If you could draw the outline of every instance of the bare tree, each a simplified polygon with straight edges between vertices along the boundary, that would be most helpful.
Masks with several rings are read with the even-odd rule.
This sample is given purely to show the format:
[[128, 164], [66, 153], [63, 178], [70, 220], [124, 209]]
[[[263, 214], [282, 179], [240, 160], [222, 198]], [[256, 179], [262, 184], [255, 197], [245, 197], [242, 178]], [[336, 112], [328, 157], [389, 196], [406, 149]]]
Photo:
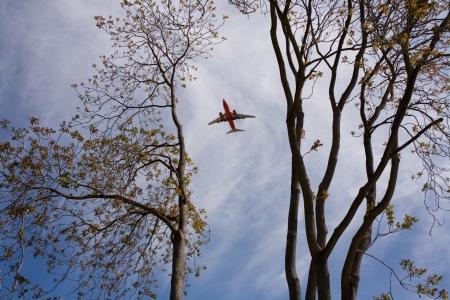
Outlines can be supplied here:
[[1, 122], [3, 133], [10, 133], [10, 140], [0, 144], [0, 238], [2, 295], [7, 298], [24, 297], [41, 297], [49, 292], [25, 277], [22, 272], [22, 265], [32, 257], [45, 259], [50, 273], [54, 274], [55, 288], [62, 282], [72, 283], [72, 293], [83, 299], [89, 298], [156, 297], [155, 290], [159, 273], [165, 271], [165, 265], [171, 263], [171, 299], [182, 299], [188, 274], [193, 273], [198, 276], [202, 268], [195, 260], [200, 254], [200, 246], [208, 240], [208, 234], [203, 209], [197, 209], [191, 201], [188, 186], [190, 178], [196, 171], [186, 152], [182, 125], [177, 113], [177, 91], [193, 79], [194, 62], [196, 58], [208, 56], [212, 46], [220, 41], [217, 31], [224, 21], [216, 19], [214, 3], [210, 0], [166, 1], [145, 0], [132, 2], [124, 0], [122, 4], [126, 15], [123, 19], [96, 17], [98, 27], [104, 29], [111, 37], [115, 51], [111, 56], [102, 56], [102, 67], [93, 66], [98, 71], [88, 82], [74, 85], [82, 102], [78, 113], [69, 124], [64, 123], [56, 130], [40, 126], [37, 118], [30, 118], [30, 128], [14, 128], [6, 121]]
[[[278, 66], [287, 109], [286, 122], [292, 158], [291, 196], [288, 220], [285, 269], [291, 299], [301, 299], [300, 284], [296, 271], [296, 254], [298, 209], [302, 200], [305, 223], [305, 233], [311, 261], [305, 299], [327, 299], [331, 298], [328, 262], [330, 255], [360, 208], [365, 203], [365, 214], [351, 240], [341, 275], [341, 299], [355, 299], [359, 285], [361, 261], [372, 242], [373, 223], [388, 210], [394, 194], [402, 154], [408, 155], [408, 148], [423, 162], [423, 168], [415, 177], [428, 176], [424, 187], [426, 208], [431, 212], [441, 207], [441, 200], [450, 198], [449, 191], [448, 165], [440, 164], [441, 159], [450, 156], [449, 103], [447, 99], [449, 87], [449, 33], [450, 9], [448, 1], [396, 0], [377, 1], [253, 0], [230, 0], [241, 12], [248, 14], [260, 10], [270, 15], [271, 24], [270, 35]], [[345, 214], [329, 237], [325, 212], [326, 203], [334, 200], [328, 191], [333, 181], [341, 148], [342, 112], [353, 102], [360, 120], [353, 135], [360, 140], [365, 153], [367, 178], [351, 202]], [[305, 154], [321, 146], [323, 142], [316, 140], [306, 152], [302, 139], [308, 129], [304, 126], [308, 113], [303, 104], [314, 94], [314, 85], [328, 85], [328, 101], [332, 116], [328, 160], [316, 191], [311, 184]], [[417, 283], [414, 290], [420, 294], [448, 299], [447, 291], [431, 287], [440, 281], [430, 275], [425, 286]], [[408, 216], [391, 231], [410, 228], [417, 219]], [[386, 141], [380, 153], [373, 151], [374, 140], [381, 137]], [[416, 266], [403, 267], [414, 271], [410, 274], [418, 275]], [[380, 179], [385, 173], [388, 179], [387, 184], [381, 184]], [[430, 193], [435, 201], [429, 203]]]

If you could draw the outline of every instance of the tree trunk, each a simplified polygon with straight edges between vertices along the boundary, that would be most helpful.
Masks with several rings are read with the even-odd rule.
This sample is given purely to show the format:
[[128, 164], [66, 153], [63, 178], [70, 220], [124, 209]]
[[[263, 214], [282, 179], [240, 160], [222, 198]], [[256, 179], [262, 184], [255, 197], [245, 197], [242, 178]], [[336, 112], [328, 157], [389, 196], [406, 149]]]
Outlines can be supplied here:
[[174, 232], [173, 245], [172, 269], [171, 282], [171, 287], [170, 300], [180, 300], [183, 298], [185, 281], [185, 273], [186, 255], [185, 251], [186, 245], [187, 223], [187, 219], [188, 209], [186, 201], [183, 195], [179, 195], [179, 225], [178, 230]]
[[315, 300], [316, 298], [317, 284], [316, 270], [315, 265], [313, 260], [311, 260], [310, 265], [308, 277], [307, 290], [306, 288], [305, 300]]
[[285, 271], [289, 292], [289, 300], [301, 300], [301, 295], [300, 282], [296, 270], [296, 250], [297, 238], [298, 216], [299, 201], [300, 191], [300, 187], [294, 166], [292, 164], [291, 187], [291, 194], [289, 210], [288, 217], [288, 225], [286, 246], [285, 265]]
[[[351, 284], [349, 299], [355, 300], [358, 292], [360, 279], [360, 268], [363, 256], [363, 254], [368, 248], [371, 242], [372, 228], [371, 224], [369, 228], [365, 233], [358, 247], [358, 251], [355, 256], [352, 267], [351, 272], [351, 278], [350, 282]], [[366, 172], [368, 181], [372, 175], [373, 177], [374, 169], [374, 161], [370, 129], [366, 128], [364, 135], [364, 146], [366, 158]], [[376, 184], [369, 192], [366, 197], [366, 213], [375, 206], [376, 196]], [[371, 123], [375, 122], [371, 119]]]
[[329, 275], [328, 262], [328, 258], [326, 257], [321, 253], [319, 253], [319, 257], [315, 260], [316, 268], [317, 287], [318, 299], [321, 300], [331, 300], [330, 282]]
[[[185, 181], [186, 157], [186, 151], [182, 125], [178, 118], [176, 107], [177, 100], [175, 96], [175, 89], [173, 84], [171, 88], [171, 96], [172, 118], [177, 129], [177, 134], [179, 145], [179, 160], [177, 170], [178, 176], [178, 186], [179, 190], [178, 201], [179, 210], [178, 221], [178, 230], [174, 232], [172, 266], [171, 291], [170, 300], [181, 300], [184, 293], [186, 255], [185, 250], [187, 242], [186, 239], [188, 223], [188, 206], [187, 201], [189, 201], [188, 196], [187, 185]], [[172, 75], [171, 82], [174, 83], [174, 78]], [[175, 75], [175, 69], [173, 73]]]
[[[375, 206], [369, 206], [366, 213], [363, 223], [354, 235], [343, 267], [341, 281], [341, 298], [347, 300], [356, 299], [360, 279], [359, 276], [359, 271], [363, 253], [359, 250], [364, 250], [370, 245], [371, 233], [374, 220], [384, 211], [389, 204], [393, 196], [397, 182], [400, 158], [394, 153], [390, 159], [391, 163], [391, 167], [390, 174], [386, 191], [381, 201]], [[391, 149], [398, 149], [397, 132], [399, 131], [394, 131], [391, 135], [389, 143], [393, 145], [387, 149], [387, 153], [393, 153]], [[375, 201], [375, 186], [367, 196], [367, 201]]]
[[174, 233], [173, 246], [173, 257], [172, 266], [171, 285], [170, 300], [182, 300], [184, 291], [185, 271], [185, 262], [186, 258], [184, 248], [185, 250], [186, 242], [185, 235], [180, 229]]
[[351, 272], [351, 286], [349, 298], [351, 300], [356, 300], [356, 298], [359, 286], [360, 278], [360, 268], [362, 260], [364, 253], [368, 248], [371, 242], [372, 226], [368, 229], [365, 233], [363, 238], [360, 243], [358, 247], [358, 251], [355, 255]]

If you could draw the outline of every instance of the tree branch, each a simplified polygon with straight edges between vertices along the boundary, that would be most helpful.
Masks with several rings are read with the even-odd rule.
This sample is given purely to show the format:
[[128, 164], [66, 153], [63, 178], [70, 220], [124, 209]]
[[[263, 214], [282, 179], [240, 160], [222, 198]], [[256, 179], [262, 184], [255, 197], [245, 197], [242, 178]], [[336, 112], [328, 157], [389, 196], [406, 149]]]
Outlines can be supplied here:
[[440, 119], [435, 120], [429, 124], [418, 133], [412, 138], [401, 146], [392, 152], [392, 156], [393, 155], [401, 151], [416, 140], [431, 127], [443, 121], [445, 119], [441, 118], [438, 118]]
[[114, 199], [119, 200], [134, 207], [137, 207], [153, 215], [164, 222], [171, 230], [173, 232], [177, 231], [177, 229], [172, 223], [168, 217], [161, 213], [157, 210], [153, 208], [123, 196], [115, 194], [90, 194], [79, 196], [68, 194], [63, 193], [53, 188], [45, 188], [55, 194], [69, 200], [78, 200], [101, 199]]

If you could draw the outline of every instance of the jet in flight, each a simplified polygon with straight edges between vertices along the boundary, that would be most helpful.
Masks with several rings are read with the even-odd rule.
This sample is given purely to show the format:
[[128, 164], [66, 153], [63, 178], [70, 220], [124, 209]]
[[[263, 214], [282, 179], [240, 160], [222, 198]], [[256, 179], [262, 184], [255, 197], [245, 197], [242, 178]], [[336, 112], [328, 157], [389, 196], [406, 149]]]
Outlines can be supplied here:
[[238, 129], [236, 128], [233, 120], [240, 119], [251, 118], [255, 118], [255, 116], [249, 115], [239, 114], [234, 110], [231, 112], [225, 99], [223, 99], [223, 104], [225, 112], [224, 113], [220, 112], [218, 118], [214, 120], [207, 124], [209, 125], [222, 122], [228, 121], [229, 125], [230, 125], [231, 129], [227, 134], [237, 132], [242, 132], [245, 130]]

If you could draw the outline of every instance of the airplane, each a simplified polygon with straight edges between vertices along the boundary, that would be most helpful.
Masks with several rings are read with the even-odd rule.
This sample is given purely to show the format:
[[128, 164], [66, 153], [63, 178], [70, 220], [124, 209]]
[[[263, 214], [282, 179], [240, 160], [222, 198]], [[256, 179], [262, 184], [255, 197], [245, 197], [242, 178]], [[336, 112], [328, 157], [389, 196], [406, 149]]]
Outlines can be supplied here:
[[223, 99], [223, 105], [225, 112], [225, 113], [220, 112], [219, 114], [219, 118], [218, 118], [214, 120], [207, 124], [209, 125], [222, 122], [228, 121], [229, 125], [230, 125], [231, 129], [227, 134], [237, 132], [242, 132], [245, 130], [237, 129], [234, 124], [233, 120], [240, 119], [251, 118], [255, 118], [255, 116], [249, 115], [239, 114], [234, 110], [231, 112], [225, 99]]

